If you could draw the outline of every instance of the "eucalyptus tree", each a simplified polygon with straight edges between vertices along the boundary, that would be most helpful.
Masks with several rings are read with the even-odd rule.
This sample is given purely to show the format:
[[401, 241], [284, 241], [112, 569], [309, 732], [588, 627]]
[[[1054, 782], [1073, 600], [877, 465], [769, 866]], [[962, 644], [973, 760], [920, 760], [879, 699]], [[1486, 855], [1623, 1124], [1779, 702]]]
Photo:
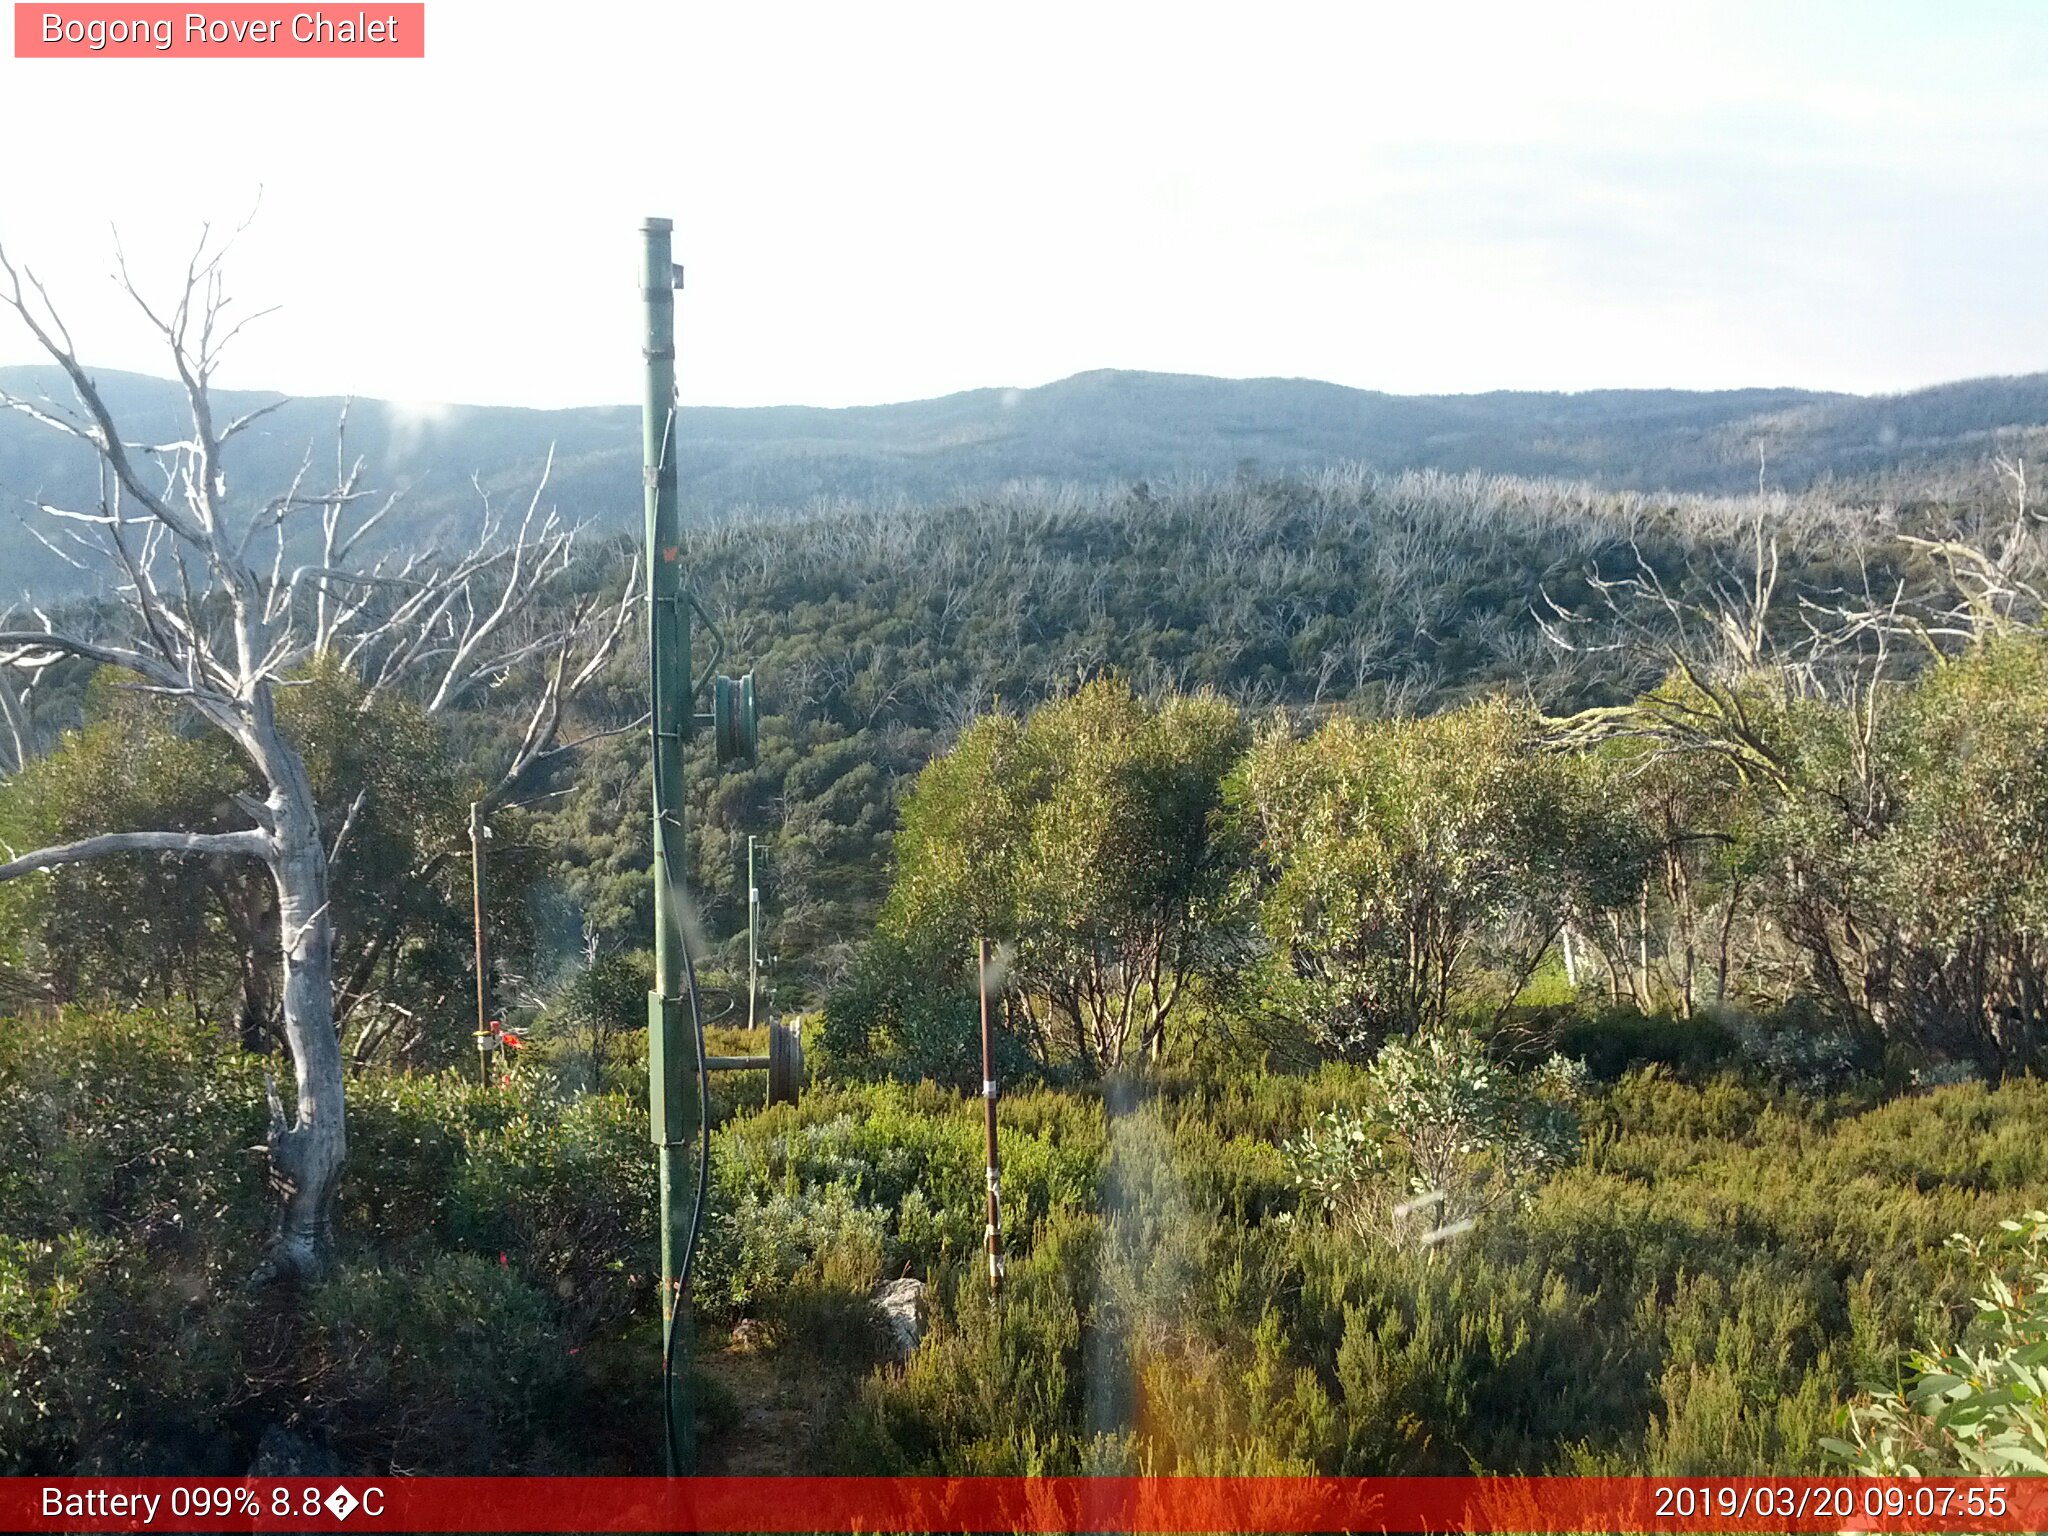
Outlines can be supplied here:
[[1503, 1018], [1575, 911], [1606, 904], [1641, 885], [1642, 843], [1599, 785], [1568, 758], [1541, 750], [1535, 715], [1496, 698], [1434, 716], [1405, 719], [1333, 718], [1306, 737], [1277, 724], [1256, 743], [1226, 789], [1243, 858], [1242, 895], [1256, 908], [1276, 967], [1269, 986], [1274, 1006], [1326, 1048], [1366, 1056], [1390, 1036], [1443, 1029], [1468, 1016]]
[[1088, 1070], [1115, 1071], [1137, 1050], [1156, 1060], [1167, 1049], [1169, 1028], [1198, 980], [1239, 958], [1224, 913], [1229, 869], [1219, 841], [1222, 784], [1243, 748], [1243, 722], [1234, 707], [1213, 696], [1171, 699], [1150, 707], [1119, 680], [1096, 680], [1020, 719], [1002, 714], [985, 716], [921, 774], [903, 809], [896, 878], [878, 926], [877, 946], [886, 955], [909, 955], [938, 971], [958, 967], [978, 935], [1010, 945], [1008, 1002], [1042, 1055], [1067, 1054]]
[[305, 759], [280, 720], [280, 693], [309, 666], [343, 667], [360, 679], [364, 707], [389, 691], [407, 691], [438, 712], [508, 680], [537, 678], [523, 728], [489, 797], [502, 801], [536, 765], [560, 751], [565, 706], [604, 666], [629, 618], [632, 579], [616, 599], [596, 593], [545, 603], [573, 572], [579, 531], [540, 507], [547, 476], [516, 524], [485, 505], [481, 526], [457, 548], [392, 541], [372, 559], [370, 542], [398, 501], [365, 488], [363, 459], [348, 461], [339, 432], [331, 485], [314, 475], [311, 450], [290, 485], [256, 496], [231, 481], [236, 442], [283, 401], [226, 420], [216, 411], [212, 382], [225, 350], [245, 324], [224, 290], [221, 243], [206, 233], [167, 308], [146, 300], [120, 262], [119, 282], [166, 349], [189, 418], [179, 439], [140, 442], [116, 420], [41, 280], [0, 249], [0, 302], [62, 373], [72, 399], [0, 396], [0, 404], [89, 447], [100, 469], [97, 506], [37, 505], [54, 547], [76, 562], [99, 561], [112, 577], [113, 599], [63, 621], [45, 612], [0, 621], [0, 669], [28, 675], [69, 660], [120, 670], [135, 688], [175, 701], [222, 736], [252, 772], [256, 790], [231, 796], [242, 826], [109, 831], [8, 856], [0, 881], [87, 860], [150, 854], [257, 861], [275, 887], [279, 1013], [297, 1090], [290, 1110], [272, 1080], [267, 1155], [281, 1207], [258, 1281], [316, 1275], [328, 1262], [331, 1204], [345, 1154], [344, 1061], [336, 1027], [330, 870], [346, 853], [360, 795], [328, 837]]

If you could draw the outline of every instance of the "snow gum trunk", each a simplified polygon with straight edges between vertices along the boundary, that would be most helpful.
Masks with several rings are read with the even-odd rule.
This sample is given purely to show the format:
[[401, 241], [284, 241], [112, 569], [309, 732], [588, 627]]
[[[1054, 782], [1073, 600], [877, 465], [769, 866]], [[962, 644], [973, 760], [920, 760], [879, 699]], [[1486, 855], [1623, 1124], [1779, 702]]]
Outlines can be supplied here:
[[324, 1270], [331, 1250], [331, 1206], [346, 1147], [344, 1116], [344, 1065], [333, 1016], [331, 919], [328, 904], [326, 852], [304, 766], [287, 747], [269, 803], [275, 819], [275, 846], [270, 865], [278, 892], [283, 972], [283, 1026], [295, 1076], [295, 1112], [287, 1119], [281, 1098], [272, 1092], [269, 1144], [271, 1177], [281, 1202], [272, 1249], [259, 1278], [314, 1277]]

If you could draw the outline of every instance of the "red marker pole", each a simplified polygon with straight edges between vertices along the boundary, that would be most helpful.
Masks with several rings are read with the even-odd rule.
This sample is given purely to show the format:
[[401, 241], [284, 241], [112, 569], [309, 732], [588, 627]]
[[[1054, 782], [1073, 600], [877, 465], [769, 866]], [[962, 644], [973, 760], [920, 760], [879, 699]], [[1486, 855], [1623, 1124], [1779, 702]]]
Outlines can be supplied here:
[[990, 944], [986, 938], [978, 939], [978, 958], [983, 1076], [982, 1090], [985, 1106], [986, 1140], [986, 1179], [987, 1187], [985, 1236], [991, 1294], [999, 1297], [1002, 1289], [1003, 1271], [1000, 1232], [1000, 1168], [997, 1117], [998, 1090], [993, 1063], [993, 1045], [989, 989]]
[[490, 1007], [490, 977], [487, 927], [485, 917], [485, 841], [490, 833], [482, 821], [481, 803], [471, 803], [469, 833], [472, 850], [472, 876], [474, 959], [476, 978], [476, 1028], [474, 1036], [479, 1058], [480, 1082], [489, 1087], [492, 1049], [494, 1045]]

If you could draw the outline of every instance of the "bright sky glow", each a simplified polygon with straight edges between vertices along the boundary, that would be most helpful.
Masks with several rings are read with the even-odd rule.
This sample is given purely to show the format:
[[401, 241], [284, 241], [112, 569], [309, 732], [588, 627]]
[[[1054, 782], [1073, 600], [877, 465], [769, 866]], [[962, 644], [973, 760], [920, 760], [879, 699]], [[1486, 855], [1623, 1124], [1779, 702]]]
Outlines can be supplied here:
[[[429, 0], [425, 61], [0, 60], [0, 241], [44, 275], [94, 363], [164, 371], [109, 283], [113, 223], [145, 276], [168, 282], [204, 218], [234, 224], [262, 191], [262, 211], [232, 258], [233, 289], [249, 306], [284, 306], [241, 342], [223, 384], [537, 407], [631, 401], [637, 382], [636, 236], [641, 215], [672, 215], [690, 282], [679, 312], [687, 403], [868, 403], [1046, 381], [1092, 367], [1311, 377], [1394, 391], [1780, 384], [1872, 391], [2048, 367], [2048, 313], [2036, 286], [2048, 235], [2048, 6], [2028, 3], [1398, 4], [959, 4]], [[0, 325], [0, 363], [31, 360], [27, 339]]]

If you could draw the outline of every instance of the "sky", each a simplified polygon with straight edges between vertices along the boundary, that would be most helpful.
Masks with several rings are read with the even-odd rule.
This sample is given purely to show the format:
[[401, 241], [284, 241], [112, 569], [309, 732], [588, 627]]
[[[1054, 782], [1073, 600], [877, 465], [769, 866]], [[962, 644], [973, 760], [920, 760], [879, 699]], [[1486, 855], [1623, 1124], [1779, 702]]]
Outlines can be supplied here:
[[[1050, 381], [1092, 367], [1319, 379], [1396, 392], [1779, 385], [1872, 392], [2048, 367], [2048, 313], [2036, 286], [2048, 240], [2048, 93], [2038, 88], [2048, 6], [2031, 3], [1386, 3], [841, 3], [428, 0], [425, 60], [0, 60], [0, 244], [43, 276], [92, 364], [163, 373], [162, 357], [110, 279], [115, 229], [146, 292], [165, 293], [205, 221], [230, 228], [258, 209], [227, 263], [238, 304], [279, 309], [237, 340], [222, 385], [402, 400], [545, 406], [630, 402], [639, 393], [638, 225], [645, 214], [672, 217], [688, 283], [679, 305], [680, 390], [686, 404], [863, 404]], [[33, 360], [25, 336], [0, 315], [0, 364]]]

